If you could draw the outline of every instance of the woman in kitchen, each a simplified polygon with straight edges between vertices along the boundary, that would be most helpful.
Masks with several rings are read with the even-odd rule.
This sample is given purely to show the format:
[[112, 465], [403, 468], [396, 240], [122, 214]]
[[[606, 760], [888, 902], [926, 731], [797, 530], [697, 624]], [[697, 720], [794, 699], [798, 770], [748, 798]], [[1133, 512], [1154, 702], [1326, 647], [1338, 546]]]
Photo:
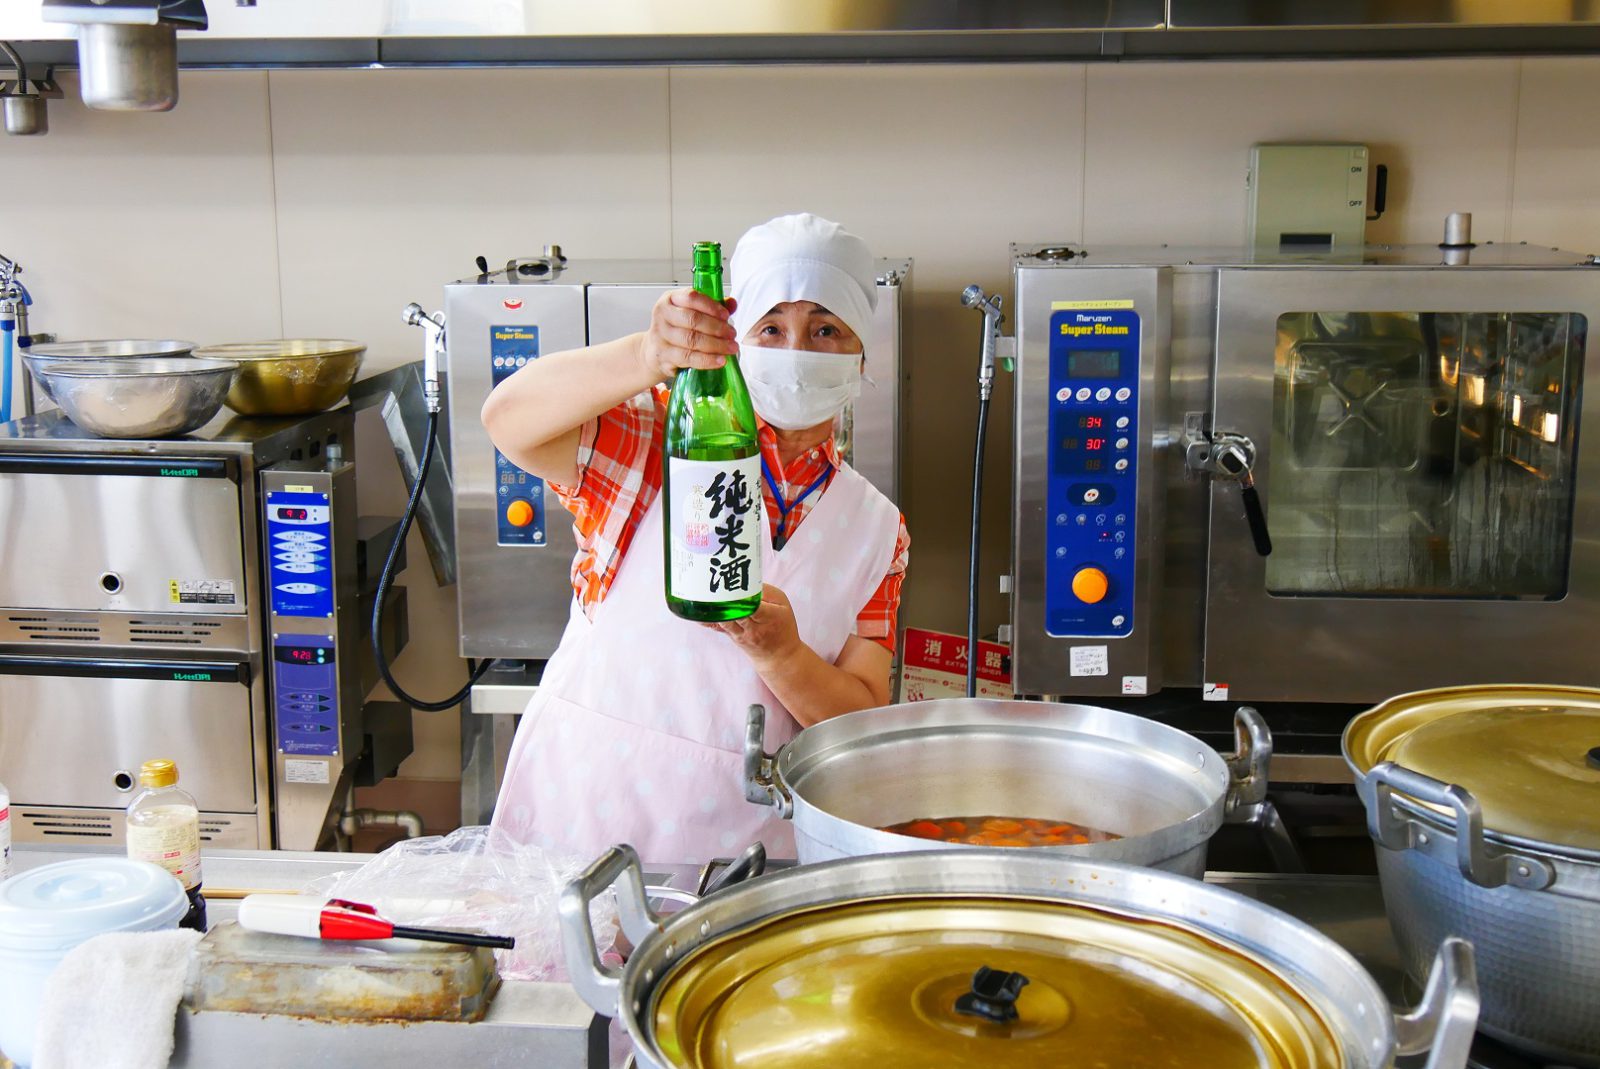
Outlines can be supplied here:
[[[517, 731], [492, 823], [515, 837], [549, 849], [591, 856], [618, 842], [631, 843], [649, 862], [700, 862], [761, 838], [774, 856], [794, 856], [790, 826], [743, 799], [742, 753], [746, 712], [753, 702], [766, 706], [769, 746], [788, 740], [800, 726], [888, 702], [895, 624], [910, 543], [899, 509], [840, 459], [833, 437], [834, 418], [858, 394], [876, 291], [873, 258], [862, 240], [833, 222], [802, 214], [779, 217], [746, 232], [731, 255], [727, 307], [691, 289], [673, 290], [656, 302], [647, 331], [583, 349], [543, 355], [496, 388], [483, 408], [483, 421], [497, 449], [520, 467], [547, 480], [577, 520], [571, 620]], [[757, 412], [767, 533], [761, 607], [746, 619], [711, 625], [685, 621], [669, 612], [664, 595], [661, 487], [667, 386], [678, 369], [719, 367], [735, 351]]]

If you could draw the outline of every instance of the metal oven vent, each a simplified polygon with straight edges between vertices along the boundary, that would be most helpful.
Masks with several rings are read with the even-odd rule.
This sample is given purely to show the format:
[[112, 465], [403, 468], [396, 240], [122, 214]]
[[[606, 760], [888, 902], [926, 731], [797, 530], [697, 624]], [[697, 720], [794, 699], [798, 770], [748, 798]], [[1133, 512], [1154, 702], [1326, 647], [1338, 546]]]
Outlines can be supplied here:
[[44, 841], [67, 839], [107, 840], [118, 837], [120, 831], [113, 825], [113, 816], [109, 813], [74, 811], [31, 810], [17, 809], [19, 832], [30, 831]]
[[186, 618], [178, 620], [149, 620], [131, 619], [128, 624], [128, 636], [131, 643], [174, 645], [202, 645], [214, 636], [224, 625], [223, 620]]
[[210, 813], [201, 813], [199, 824], [199, 832], [202, 842], [226, 846], [253, 848], [255, 844], [255, 829], [253, 817], [249, 821], [225, 815]]
[[6, 629], [22, 639], [30, 641], [73, 642], [100, 642], [102, 635], [98, 621], [91, 615], [36, 613], [10, 613], [5, 617]]
[[[79, 841], [109, 844], [125, 842], [125, 814], [120, 809], [26, 806], [13, 803], [16, 839], [21, 842], [46, 842]], [[253, 849], [259, 847], [255, 814], [234, 814], [202, 811], [199, 823], [201, 841], [215, 848]]]

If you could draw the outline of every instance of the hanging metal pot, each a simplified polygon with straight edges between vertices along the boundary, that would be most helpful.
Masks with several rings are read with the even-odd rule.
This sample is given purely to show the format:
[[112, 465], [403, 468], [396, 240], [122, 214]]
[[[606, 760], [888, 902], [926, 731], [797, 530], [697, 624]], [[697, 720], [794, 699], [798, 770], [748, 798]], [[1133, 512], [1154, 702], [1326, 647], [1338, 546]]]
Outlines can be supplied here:
[[[1335, 942], [1292, 917], [1240, 895], [1169, 873], [1018, 850], [980, 849], [854, 858], [796, 868], [735, 887], [664, 918], [648, 910], [638, 856], [626, 846], [613, 848], [562, 894], [560, 911], [569, 976], [582, 997], [601, 1014], [619, 1018], [644, 1069], [863, 1069], [913, 1065], [921, 1069], [1114, 1065], [1124, 1069], [1247, 1066], [1275, 1069], [1374, 1069], [1391, 1066], [1396, 1055], [1429, 1051], [1428, 1069], [1464, 1067], [1477, 1016], [1471, 949], [1458, 940], [1444, 946], [1419, 1010], [1396, 1017], [1373, 979]], [[590, 901], [615, 883], [619, 892], [621, 926], [635, 949], [622, 969], [601, 965], [589, 918]]]
[[1344, 733], [1343, 748], [1367, 811], [1389, 918], [1409, 974], [1418, 976], [1444, 940], [1457, 935], [1473, 942], [1482, 974], [1482, 1031], [1552, 1061], [1600, 1068], [1600, 690], [1541, 686], [1440, 688], [1396, 697], [1353, 719]]
[[1207, 842], [1225, 821], [1276, 820], [1266, 797], [1271, 736], [1256, 710], [1240, 707], [1235, 718], [1237, 754], [1224, 758], [1194, 736], [1148, 718], [1087, 705], [981, 699], [951, 699], [906, 704], [849, 714], [805, 729], [774, 756], [764, 751], [764, 712], [759, 705], [750, 710], [745, 753], [746, 796], [793, 821], [799, 858], [803, 864], [842, 857], [929, 849], [930, 842], [881, 829], [906, 821], [966, 814], [990, 814], [1069, 821], [1113, 833], [1119, 838], [1066, 846], [1035, 847], [1054, 854], [1150, 866], [1199, 878], [1205, 871]]

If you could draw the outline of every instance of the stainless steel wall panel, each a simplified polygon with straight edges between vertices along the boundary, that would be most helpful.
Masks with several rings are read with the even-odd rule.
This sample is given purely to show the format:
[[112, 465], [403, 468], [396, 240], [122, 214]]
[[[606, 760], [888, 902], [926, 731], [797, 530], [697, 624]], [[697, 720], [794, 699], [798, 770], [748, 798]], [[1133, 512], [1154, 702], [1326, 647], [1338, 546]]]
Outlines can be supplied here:
[[[1015, 273], [1017, 347], [1013, 545], [1012, 628], [1014, 686], [1019, 694], [1108, 695], [1124, 693], [1123, 677], [1143, 678], [1150, 693], [1161, 687], [1164, 668], [1161, 637], [1163, 614], [1153, 597], [1162, 587], [1165, 561], [1160, 550], [1165, 511], [1163, 458], [1176, 447], [1170, 442], [1166, 376], [1172, 324], [1172, 270], [1158, 267], [1097, 269], [1050, 264], [1024, 257], [1017, 262]], [[1061, 638], [1045, 632], [1045, 561], [1048, 526], [1045, 493], [1051, 444], [1050, 325], [1054, 303], [1062, 301], [1130, 301], [1140, 318], [1139, 358], [1140, 362], [1135, 523], [1134, 625], [1132, 633], [1122, 638]], [[1076, 675], [1070, 670], [1074, 647], [1106, 647], [1106, 674]]]
[[506, 284], [482, 285], [460, 283], [447, 287], [445, 307], [449, 348], [448, 398], [451, 420], [461, 652], [464, 657], [548, 658], [554, 652], [567, 622], [572, 595], [569, 574], [572, 557], [570, 518], [547, 485], [543, 492], [547, 537], [543, 545], [501, 546], [498, 541], [495, 453], [479, 414], [492, 386], [490, 327], [497, 325], [538, 326], [540, 354], [579, 348], [588, 343], [584, 283], [565, 272], [552, 281]]

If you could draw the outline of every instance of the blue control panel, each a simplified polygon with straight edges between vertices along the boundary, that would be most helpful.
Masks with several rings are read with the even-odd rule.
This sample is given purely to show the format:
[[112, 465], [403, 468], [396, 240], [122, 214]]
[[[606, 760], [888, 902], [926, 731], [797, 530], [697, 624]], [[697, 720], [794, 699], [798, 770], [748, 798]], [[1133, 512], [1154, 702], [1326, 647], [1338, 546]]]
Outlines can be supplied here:
[[335, 642], [332, 636], [282, 634], [273, 638], [273, 660], [275, 719], [278, 751], [288, 755], [334, 756], [339, 748], [338, 713], [338, 688]]
[[267, 492], [266, 516], [269, 566], [268, 575], [272, 613], [279, 616], [331, 618], [334, 612], [332, 551], [330, 537], [330, 498], [325, 492]]
[[[546, 507], [543, 481], [516, 466], [496, 450], [495, 461], [497, 544], [504, 546], [542, 546], [546, 544]], [[496, 385], [539, 356], [538, 326], [533, 325], [512, 325], [508, 326], [490, 326], [491, 384]]]
[[1063, 309], [1051, 313], [1049, 355], [1050, 441], [1047, 455], [1045, 597], [1046, 633], [1059, 637], [1125, 637], [1133, 632], [1139, 426], [1139, 317], [1132, 309]]

